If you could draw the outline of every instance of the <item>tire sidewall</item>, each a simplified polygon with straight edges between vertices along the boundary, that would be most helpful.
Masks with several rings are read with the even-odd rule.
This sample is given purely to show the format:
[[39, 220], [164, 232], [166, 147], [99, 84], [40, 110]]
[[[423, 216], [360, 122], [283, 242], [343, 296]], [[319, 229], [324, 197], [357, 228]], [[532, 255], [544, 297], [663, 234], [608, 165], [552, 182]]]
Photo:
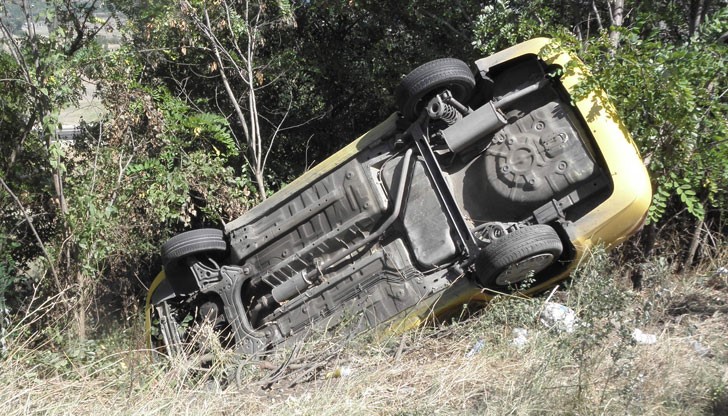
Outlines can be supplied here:
[[[551, 254], [553, 258], [552, 264], [560, 257], [563, 251], [563, 243], [554, 229], [547, 225], [539, 224], [518, 229], [491, 243], [482, 250], [476, 261], [476, 278], [483, 287], [496, 289], [501, 291], [518, 287], [520, 281], [507, 285], [498, 285], [495, 280], [510, 266], [534, 256], [542, 254]], [[538, 279], [538, 273], [549, 267], [549, 265], [535, 272]]]
[[423, 64], [408, 74], [400, 83], [395, 92], [395, 100], [400, 111], [407, 120], [413, 121], [417, 119], [431, 97], [438, 93], [448, 89], [456, 100], [462, 103], [467, 102], [475, 86], [475, 78], [465, 62], [452, 58], [443, 58]]

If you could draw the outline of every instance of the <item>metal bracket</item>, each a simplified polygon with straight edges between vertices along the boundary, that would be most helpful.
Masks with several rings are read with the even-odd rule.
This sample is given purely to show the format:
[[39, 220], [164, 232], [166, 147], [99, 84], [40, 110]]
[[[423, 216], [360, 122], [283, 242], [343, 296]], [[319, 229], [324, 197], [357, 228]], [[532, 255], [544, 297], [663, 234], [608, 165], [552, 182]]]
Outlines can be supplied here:
[[165, 299], [161, 304], [156, 306], [157, 312], [159, 316], [159, 324], [160, 330], [164, 343], [168, 350], [170, 356], [175, 356], [183, 354], [183, 348], [181, 339], [179, 335], [179, 326], [172, 314], [168, 303]]
[[189, 258], [190, 263], [189, 267], [193, 274], [198, 286], [201, 290], [221, 280], [222, 278], [220, 274], [220, 267], [216, 263], [212, 262], [216, 267], [211, 267], [199, 261], [195, 261]]
[[266, 344], [264, 335], [254, 329], [249, 320], [245, 311], [240, 294], [243, 282], [247, 280], [251, 277], [245, 275], [244, 271], [240, 267], [228, 266], [222, 266], [214, 277], [217, 280], [206, 285], [201, 290], [202, 293], [215, 293], [220, 297], [223, 302], [225, 314], [236, 338], [236, 342], [245, 354], [253, 354], [263, 349]]
[[553, 199], [533, 211], [533, 215], [526, 220], [526, 222], [540, 224], [545, 224], [558, 219], [565, 219], [565, 215], [564, 210], [575, 205], [580, 201], [585, 199], [608, 186], [609, 182], [603, 175], [599, 175], [565, 196], [558, 200]]

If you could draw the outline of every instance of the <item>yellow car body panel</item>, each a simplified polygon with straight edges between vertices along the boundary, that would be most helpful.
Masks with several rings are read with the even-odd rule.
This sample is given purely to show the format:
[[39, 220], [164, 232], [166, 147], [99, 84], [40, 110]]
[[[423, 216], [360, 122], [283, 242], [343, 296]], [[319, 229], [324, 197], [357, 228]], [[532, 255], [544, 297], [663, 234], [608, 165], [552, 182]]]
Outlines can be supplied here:
[[151, 338], [152, 318], [151, 320], [153, 306], [152, 303], [152, 297], [156, 290], [162, 283], [166, 278], [165, 272], [161, 271], [155, 278], [152, 282], [148, 290], [145, 302], [145, 306], [144, 310], [145, 316], [145, 337], [148, 347], [152, 348]]

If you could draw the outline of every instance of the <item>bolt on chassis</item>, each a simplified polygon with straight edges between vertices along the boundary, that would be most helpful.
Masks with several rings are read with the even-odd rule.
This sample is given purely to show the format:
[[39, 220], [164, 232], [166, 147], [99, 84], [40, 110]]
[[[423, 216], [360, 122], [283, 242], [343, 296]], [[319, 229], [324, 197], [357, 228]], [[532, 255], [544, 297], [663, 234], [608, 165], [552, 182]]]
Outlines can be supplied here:
[[210, 324], [225, 344], [244, 354], [254, 354], [306, 336], [310, 331], [343, 328], [353, 333], [385, 323], [389, 329], [404, 330], [462, 308], [464, 304], [486, 302], [496, 293], [517, 291], [526, 295], [543, 291], [565, 278], [594, 244], [618, 245], [642, 225], [651, 199], [650, 181], [638, 151], [602, 90], [588, 86], [594, 85], [583, 63], [549, 39], [536, 38], [475, 62], [475, 75], [463, 61], [447, 58], [426, 63], [405, 76], [395, 92], [398, 112], [222, 229], [197, 229], [177, 235], [162, 246], [163, 269], [150, 286], [146, 308], [147, 328], [156, 327], [157, 340], [172, 354], [189, 346], [195, 325]]

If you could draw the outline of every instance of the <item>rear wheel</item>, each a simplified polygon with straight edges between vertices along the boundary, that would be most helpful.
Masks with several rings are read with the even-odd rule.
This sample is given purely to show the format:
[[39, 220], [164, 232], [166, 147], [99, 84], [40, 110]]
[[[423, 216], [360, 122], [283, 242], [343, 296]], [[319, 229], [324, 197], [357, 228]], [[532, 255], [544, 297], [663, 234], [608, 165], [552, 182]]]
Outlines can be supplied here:
[[416, 120], [431, 98], [445, 90], [449, 90], [458, 102], [465, 103], [469, 97], [475, 85], [475, 79], [467, 64], [460, 60], [452, 58], [443, 58], [423, 64], [408, 74], [401, 82], [395, 91], [395, 99], [399, 109], [407, 120], [412, 121]]
[[494, 288], [502, 290], [515, 287], [530, 277], [534, 276], [545, 269], [558, 259], [563, 250], [563, 245], [557, 233], [552, 227], [545, 225], [534, 225], [518, 229], [494, 241], [483, 249], [476, 262], [476, 272], [479, 283], [486, 287]]

